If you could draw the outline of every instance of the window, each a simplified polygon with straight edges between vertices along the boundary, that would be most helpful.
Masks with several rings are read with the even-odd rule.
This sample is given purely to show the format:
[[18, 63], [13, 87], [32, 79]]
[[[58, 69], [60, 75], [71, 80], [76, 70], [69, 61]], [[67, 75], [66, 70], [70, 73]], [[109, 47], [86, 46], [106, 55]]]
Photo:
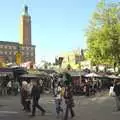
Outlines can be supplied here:
[[9, 46], [9, 49], [13, 48], [11, 47], [13, 46]]
[[3, 48], [3, 45], [0, 45], [0, 48]]
[[14, 52], [14, 55], [16, 55], [16, 52]]
[[14, 51], [16, 48], [16, 46], [13, 46]]
[[7, 49], [8, 47], [9, 46], [5, 45], [4, 48]]
[[29, 50], [29, 47], [26, 47], [26, 50]]
[[2, 50], [1, 52], [0, 50], [0, 54], [3, 54]]
[[9, 55], [13, 54], [11, 53], [13, 52], [9, 52]]
[[5, 51], [5, 55], [7, 55], [7, 51]]

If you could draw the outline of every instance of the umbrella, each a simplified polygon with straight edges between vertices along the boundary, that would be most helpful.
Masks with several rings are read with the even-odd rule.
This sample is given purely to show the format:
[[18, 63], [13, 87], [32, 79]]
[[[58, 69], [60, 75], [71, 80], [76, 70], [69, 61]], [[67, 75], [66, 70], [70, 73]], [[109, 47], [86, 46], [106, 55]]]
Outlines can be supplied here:
[[90, 73], [84, 76], [87, 77], [99, 77], [101, 76], [95, 73]]

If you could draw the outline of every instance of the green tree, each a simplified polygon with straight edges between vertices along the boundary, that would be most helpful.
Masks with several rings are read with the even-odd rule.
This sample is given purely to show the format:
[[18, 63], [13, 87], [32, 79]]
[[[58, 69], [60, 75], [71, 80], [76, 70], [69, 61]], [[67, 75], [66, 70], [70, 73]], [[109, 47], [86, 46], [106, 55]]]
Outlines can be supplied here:
[[96, 65], [98, 64], [102, 64], [111, 65], [109, 64], [115, 65], [115, 62], [117, 66], [120, 62], [120, 3], [118, 2], [110, 2], [109, 0], [108, 4], [105, 0], [102, 0], [98, 3], [97, 8], [93, 15], [89, 25], [86, 33], [87, 39], [87, 41], [88, 51], [86, 56], [90, 59], [92, 63]]

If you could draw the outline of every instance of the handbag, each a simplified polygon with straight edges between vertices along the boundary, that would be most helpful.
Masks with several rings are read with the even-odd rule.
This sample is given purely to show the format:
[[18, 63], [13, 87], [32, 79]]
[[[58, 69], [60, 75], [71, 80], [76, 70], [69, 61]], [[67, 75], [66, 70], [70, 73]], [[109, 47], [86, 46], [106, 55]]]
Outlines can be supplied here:
[[112, 86], [111, 85], [109, 92], [109, 96], [115, 97], [114, 87]]

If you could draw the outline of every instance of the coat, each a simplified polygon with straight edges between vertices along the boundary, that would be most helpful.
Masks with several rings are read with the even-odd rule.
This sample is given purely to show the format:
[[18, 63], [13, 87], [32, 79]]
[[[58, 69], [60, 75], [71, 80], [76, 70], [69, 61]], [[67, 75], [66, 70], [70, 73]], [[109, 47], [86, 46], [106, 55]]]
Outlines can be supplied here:
[[114, 87], [114, 91], [116, 95], [116, 96], [120, 96], [120, 84], [119, 83], [115, 85]]
[[69, 90], [65, 90], [64, 96], [65, 100], [65, 102], [68, 106], [73, 107], [74, 107], [74, 103], [72, 90], [68, 89]]
[[31, 97], [36, 98], [40, 98], [40, 95], [41, 91], [39, 86], [33, 86], [31, 93]]

